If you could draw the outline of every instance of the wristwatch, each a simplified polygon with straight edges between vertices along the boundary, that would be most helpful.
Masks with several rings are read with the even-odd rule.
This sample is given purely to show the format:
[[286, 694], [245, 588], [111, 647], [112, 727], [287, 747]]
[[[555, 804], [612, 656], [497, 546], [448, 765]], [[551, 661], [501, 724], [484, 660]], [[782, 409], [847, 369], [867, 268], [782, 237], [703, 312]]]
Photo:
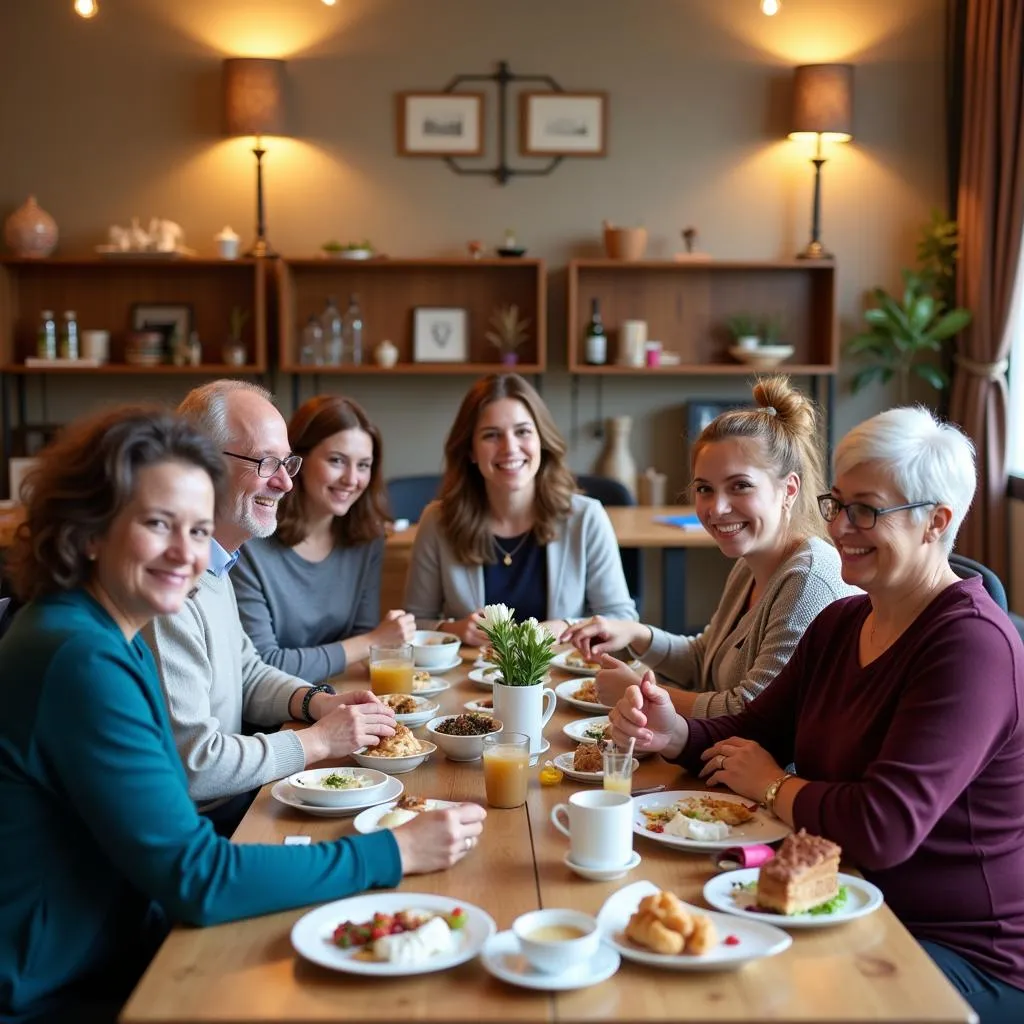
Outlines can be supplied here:
[[336, 693], [335, 689], [331, 686], [327, 684], [320, 684], [309, 687], [303, 698], [301, 706], [301, 718], [309, 724], [314, 724], [315, 720], [311, 715], [309, 710], [311, 701], [314, 696], [321, 693], [332, 695]]
[[778, 793], [784, 783], [789, 779], [795, 777], [793, 773], [786, 772], [769, 784], [765, 792], [762, 802], [763, 807], [770, 813], [774, 813], [774, 808]]

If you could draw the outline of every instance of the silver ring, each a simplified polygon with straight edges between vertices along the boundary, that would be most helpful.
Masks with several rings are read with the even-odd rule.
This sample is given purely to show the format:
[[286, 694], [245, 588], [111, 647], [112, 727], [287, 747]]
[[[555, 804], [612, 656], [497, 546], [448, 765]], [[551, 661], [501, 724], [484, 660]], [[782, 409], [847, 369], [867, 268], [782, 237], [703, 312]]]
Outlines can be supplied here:
[[465, 849], [467, 852], [473, 849], [476, 844], [476, 840], [475, 837], [466, 837], [465, 842]]

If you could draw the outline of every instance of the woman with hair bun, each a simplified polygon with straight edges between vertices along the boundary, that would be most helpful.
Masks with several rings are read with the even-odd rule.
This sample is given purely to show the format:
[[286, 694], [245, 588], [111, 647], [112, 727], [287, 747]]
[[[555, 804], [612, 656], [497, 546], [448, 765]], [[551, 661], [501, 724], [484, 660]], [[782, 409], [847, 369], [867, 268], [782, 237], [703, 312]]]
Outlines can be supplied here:
[[567, 629], [560, 639], [573, 643], [588, 659], [606, 655], [597, 683], [602, 702], [611, 706], [639, 677], [607, 653], [623, 649], [680, 687], [669, 692], [678, 712], [698, 718], [739, 712], [773, 680], [789, 659], [806, 627], [825, 606], [856, 591], [842, 581], [838, 553], [829, 542], [815, 502], [824, 485], [823, 459], [818, 444], [818, 423], [814, 405], [781, 375], [758, 380], [752, 391], [757, 408], [730, 410], [718, 416], [702, 432], [693, 447], [692, 490], [699, 520], [726, 556], [737, 560], [709, 625], [698, 636], [678, 636], [643, 623], [597, 619]]

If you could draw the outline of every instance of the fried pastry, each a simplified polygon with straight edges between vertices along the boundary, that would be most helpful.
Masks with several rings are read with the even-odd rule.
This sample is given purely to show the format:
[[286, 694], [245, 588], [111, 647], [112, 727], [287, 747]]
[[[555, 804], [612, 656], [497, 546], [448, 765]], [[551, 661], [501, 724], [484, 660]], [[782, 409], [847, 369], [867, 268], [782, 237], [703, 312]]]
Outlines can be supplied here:
[[387, 694], [380, 698], [382, 702], [396, 712], [396, 714], [407, 714], [416, 713], [418, 706], [416, 700], [411, 696], [407, 694]]
[[603, 760], [601, 744], [579, 744], [573, 754], [573, 767], [575, 771], [584, 772], [603, 772]]
[[574, 650], [568, 653], [565, 658], [565, 664], [571, 666], [595, 671], [600, 670], [601, 666], [599, 662], [589, 661], [585, 658], [581, 652]]
[[412, 677], [412, 682], [414, 690], [423, 689], [429, 687], [431, 683], [431, 677], [429, 671], [414, 671]]
[[429, 800], [410, 794], [405, 794], [397, 800], [395, 807], [399, 809], [407, 810], [419, 813], [428, 810]]
[[690, 912], [672, 892], [660, 891], [641, 900], [637, 910], [630, 918], [625, 930], [626, 938], [656, 953], [664, 955], [677, 955], [684, 953], [697, 956], [705, 954], [717, 944], [717, 936], [712, 920], [704, 915]]
[[395, 733], [392, 737], [382, 738], [377, 746], [368, 748], [365, 752], [367, 756], [395, 758], [413, 756], [421, 753], [420, 742], [408, 727], [400, 723], [395, 723]]
[[596, 685], [593, 679], [587, 679], [575, 692], [573, 695], [575, 699], [582, 701], [596, 704], [601, 702], [597, 690]]

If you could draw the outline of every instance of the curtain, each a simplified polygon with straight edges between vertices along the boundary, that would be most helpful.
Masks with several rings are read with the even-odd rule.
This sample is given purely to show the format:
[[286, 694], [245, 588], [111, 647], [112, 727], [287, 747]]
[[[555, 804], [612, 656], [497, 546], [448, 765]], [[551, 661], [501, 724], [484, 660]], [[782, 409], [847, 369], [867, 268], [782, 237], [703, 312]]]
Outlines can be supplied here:
[[973, 320], [960, 337], [956, 354], [949, 418], [960, 424], [976, 444], [978, 464], [978, 487], [975, 501], [961, 532], [958, 551], [985, 564], [1005, 579], [1007, 570], [1006, 450], [1008, 399], [1006, 372], [1010, 340], [1007, 332], [1024, 226], [1024, 0], [952, 0], [950, 63], [953, 99], [949, 122], [956, 136], [950, 139], [950, 152], [957, 165], [955, 214], [961, 235], [957, 279], [957, 303], [973, 311]]

